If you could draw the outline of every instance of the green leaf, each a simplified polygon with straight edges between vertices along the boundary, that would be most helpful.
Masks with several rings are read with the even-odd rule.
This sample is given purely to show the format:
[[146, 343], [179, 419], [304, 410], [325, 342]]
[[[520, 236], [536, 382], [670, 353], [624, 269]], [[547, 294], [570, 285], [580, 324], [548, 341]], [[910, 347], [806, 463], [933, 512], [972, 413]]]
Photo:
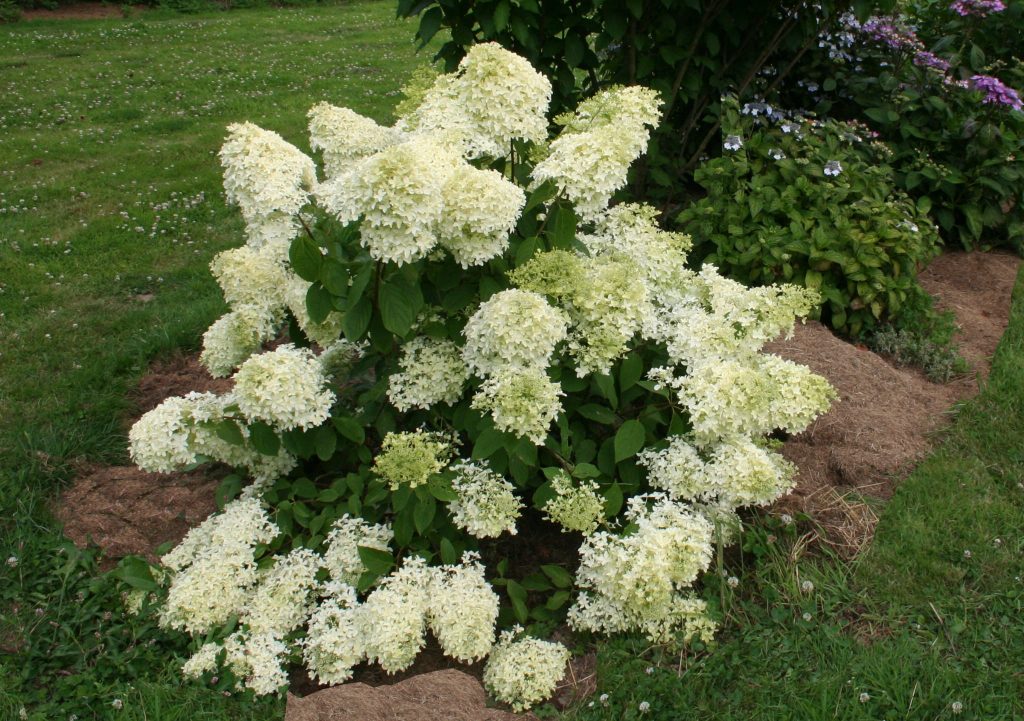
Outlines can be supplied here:
[[422, 14], [417, 34], [420, 39], [422, 46], [426, 46], [442, 26], [443, 14], [439, 7], [432, 7]]
[[365, 429], [353, 418], [346, 416], [334, 416], [332, 419], [333, 424], [338, 432], [345, 438], [357, 444], [362, 444], [365, 439]]
[[493, 13], [493, 20], [495, 28], [499, 33], [505, 30], [508, 26], [510, 13], [510, 5], [508, 0], [500, 0]]
[[425, 500], [419, 500], [414, 511], [413, 518], [416, 529], [422, 535], [429, 527], [434, 518], [436, 511], [436, 502], [433, 497], [428, 496]]
[[443, 563], [448, 565], [455, 564], [458, 560], [458, 555], [454, 546], [446, 537], [442, 537], [440, 544], [440, 555]]
[[572, 476], [583, 479], [600, 477], [600, 470], [592, 464], [588, 463], [578, 463], [573, 469]]
[[505, 434], [495, 429], [485, 429], [478, 437], [474, 445], [471, 457], [476, 460], [482, 460], [490, 457], [500, 449], [504, 448], [507, 438]]
[[457, 501], [460, 497], [453, 489], [450, 481], [440, 476], [435, 475], [430, 478], [427, 485], [429, 491], [433, 497], [441, 501], [448, 502]]
[[337, 446], [337, 435], [331, 426], [325, 425], [317, 429], [315, 437], [315, 446], [317, 457], [322, 461], [328, 461], [333, 455]]
[[292, 270], [301, 278], [309, 282], [313, 282], [319, 279], [321, 266], [323, 262], [323, 257], [319, 247], [309, 238], [304, 235], [300, 235], [292, 241], [289, 251], [289, 258]]
[[527, 576], [522, 579], [522, 587], [528, 591], [535, 592], [540, 592], [547, 591], [552, 589], [552, 585], [544, 575], [538, 573], [534, 573]]
[[554, 197], [557, 191], [557, 186], [552, 180], [547, 180], [530, 193], [524, 207], [523, 214], [524, 214], [541, 204], [546, 202]]
[[513, 609], [520, 623], [526, 623], [529, 617], [528, 607], [526, 602], [527, 598], [527, 592], [519, 583], [513, 580], [509, 580], [506, 586], [506, 590], [512, 603]]
[[249, 426], [250, 441], [253, 447], [260, 453], [264, 455], [273, 456], [277, 455], [279, 451], [281, 443], [280, 439], [276, 432], [266, 423], [259, 421], [254, 421]]
[[917, 199], [917, 203], [916, 203], [918, 211], [926, 214], [930, 212], [932, 207], [932, 202], [929, 196], [922, 196]]
[[596, 404], [585, 404], [575, 411], [580, 415], [589, 420], [608, 425], [614, 424], [617, 418], [614, 412], [603, 406]]
[[306, 307], [311, 321], [318, 324], [323, 322], [334, 309], [333, 304], [333, 298], [330, 292], [319, 282], [313, 282], [307, 290], [306, 299]]
[[303, 477], [294, 482], [292, 489], [294, 495], [301, 498], [312, 499], [317, 497], [319, 490], [316, 486], [310, 479]]
[[623, 506], [624, 500], [624, 495], [620, 484], [614, 483], [604, 492], [605, 502], [604, 510], [606, 518], [611, 518], [617, 515]]
[[235, 474], [230, 474], [221, 480], [215, 492], [215, 501], [218, 508], [222, 510], [227, 503], [235, 498], [241, 490], [241, 478]]
[[361, 298], [356, 304], [347, 311], [342, 321], [342, 329], [346, 338], [350, 341], [354, 342], [362, 339], [368, 329], [372, 315], [373, 307], [370, 301], [366, 298]]
[[400, 337], [405, 337], [415, 319], [415, 311], [409, 298], [406, 286], [392, 283], [384, 283], [381, 288], [379, 297], [381, 317], [385, 328]]
[[346, 296], [349, 290], [349, 284], [350, 276], [344, 265], [334, 258], [328, 257], [324, 259], [321, 267], [319, 279], [323, 286], [332, 294], [336, 296]]
[[642, 378], [644, 370], [643, 362], [640, 356], [635, 353], [631, 353], [624, 358], [621, 365], [619, 375], [619, 381], [620, 391], [624, 392], [633, 386]]
[[543, 573], [548, 576], [556, 587], [563, 589], [572, 587], [573, 575], [560, 566], [548, 564], [540, 566]]
[[548, 235], [553, 247], [569, 250], [572, 246], [572, 242], [575, 238], [577, 225], [577, 216], [569, 205], [558, 205], [553, 208], [548, 221]]
[[645, 427], [637, 420], [631, 419], [623, 423], [616, 433], [614, 443], [615, 462], [618, 463], [635, 455], [644, 445], [646, 434]]
[[544, 606], [549, 610], [554, 611], [562, 607], [570, 597], [570, 592], [563, 590], [561, 590], [554, 593], [548, 600]]
[[156, 591], [159, 587], [153, 578], [150, 566], [145, 560], [137, 556], [127, 556], [121, 560], [112, 575], [134, 588], [146, 591]]
[[235, 421], [229, 419], [225, 419], [215, 424], [214, 431], [218, 437], [231, 445], [241, 446], [245, 444], [245, 439], [240, 428]]
[[395, 560], [393, 556], [390, 552], [370, 547], [358, 546], [357, 550], [361, 561], [364, 567], [370, 572], [379, 576], [387, 573], [395, 564]]

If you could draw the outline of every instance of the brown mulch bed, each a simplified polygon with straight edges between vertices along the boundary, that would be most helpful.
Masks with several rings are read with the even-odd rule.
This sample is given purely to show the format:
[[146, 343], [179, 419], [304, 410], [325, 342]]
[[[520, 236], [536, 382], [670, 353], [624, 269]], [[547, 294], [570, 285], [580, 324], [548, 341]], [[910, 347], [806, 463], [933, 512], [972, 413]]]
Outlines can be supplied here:
[[931, 382], [918, 370], [898, 367], [860, 346], [839, 339], [819, 323], [810, 322], [797, 327], [793, 338], [772, 343], [767, 350], [808, 366], [831, 381], [841, 396], [830, 411], [803, 433], [788, 440], [782, 452], [800, 468], [796, 490], [776, 505], [778, 512], [803, 512], [823, 527], [827, 541], [845, 555], [853, 555], [873, 536], [878, 502], [889, 498], [902, 477], [929, 451], [933, 434], [948, 423], [951, 406], [975, 395], [989, 371], [991, 357], [1008, 324], [1011, 298], [1021, 259], [1012, 255], [997, 253], [948, 253], [935, 260], [920, 276], [921, 283], [936, 299], [938, 307], [954, 311], [959, 329], [956, 340], [974, 372], [944, 385]]

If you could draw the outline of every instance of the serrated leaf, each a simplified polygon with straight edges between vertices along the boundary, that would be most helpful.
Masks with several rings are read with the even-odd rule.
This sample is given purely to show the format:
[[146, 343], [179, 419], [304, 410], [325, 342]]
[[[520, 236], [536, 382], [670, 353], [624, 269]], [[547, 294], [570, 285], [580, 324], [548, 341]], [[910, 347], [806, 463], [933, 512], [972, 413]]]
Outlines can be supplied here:
[[616, 433], [614, 443], [614, 452], [615, 462], [618, 463], [633, 456], [642, 449], [645, 441], [646, 431], [643, 424], [633, 418], [623, 423]]
[[311, 321], [318, 324], [323, 322], [334, 309], [333, 301], [333, 297], [321, 283], [315, 282], [310, 285], [307, 291], [305, 300], [307, 312]]
[[378, 576], [385, 574], [395, 565], [395, 560], [393, 556], [390, 552], [376, 548], [363, 546], [358, 546], [357, 549], [360, 560], [367, 571]]
[[323, 258], [320, 249], [310, 238], [301, 234], [292, 241], [289, 251], [289, 258], [292, 270], [301, 278], [309, 282], [318, 281]]
[[271, 456], [275, 456], [280, 450], [281, 440], [277, 433], [266, 423], [259, 421], [254, 421], [249, 426], [250, 441], [252, 446], [261, 454]]
[[542, 565], [541, 569], [557, 588], [564, 589], [572, 587], [573, 577], [570, 573], [560, 566], [549, 564], [547, 565]]

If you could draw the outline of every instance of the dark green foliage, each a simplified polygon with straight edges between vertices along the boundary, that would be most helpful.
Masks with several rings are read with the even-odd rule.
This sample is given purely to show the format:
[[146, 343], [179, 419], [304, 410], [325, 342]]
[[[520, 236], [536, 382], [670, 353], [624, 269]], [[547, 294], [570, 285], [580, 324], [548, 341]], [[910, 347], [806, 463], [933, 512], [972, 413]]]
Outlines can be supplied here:
[[[743, 147], [707, 162], [694, 175], [708, 195], [685, 210], [678, 219], [685, 230], [693, 235], [700, 254], [731, 277], [755, 286], [787, 281], [818, 290], [822, 296], [821, 319], [839, 331], [856, 336], [868, 331], [881, 321], [898, 316], [905, 304], [921, 304], [925, 293], [916, 282], [917, 270], [938, 252], [938, 237], [932, 222], [895, 186], [884, 146], [867, 142], [863, 128], [835, 122], [793, 121], [776, 125], [740, 113], [732, 100], [723, 113], [723, 126], [743, 142]], [[841, 169], [835, 177], [824, 174], [830, 163], [838, 163]], [[779, 150], [786, 156], [776, 159]]]
[[580, 95], [588, 95], [606, 84], [639, 84], [659, 90], [664, 101], [665, 120], [649, 149], [646, 165], [638, 169], [637, 190], [649, 185], [651, 191], [663, 196], [696, 165], [701, 154], [717, 138], [719, 98], [725, 91], [744, 95], [766, 65], [776, 68], [772, 86], [784, 80], [794, 61], [817, 43], [818, 33], [849, 8], [862, 15], [892, 6], [891, 0], [827, 0], [816, 5], [816, 12], [787, 12], [782, 4], [771, 1], [741, 2], [737, 0], [663, 0], [657, 3], [640, 0], [593, 0], [583, 3], [560, 0], [537, 0], [474, 2], [466, 0], [398, 1], [399, 16], [420, 15], [419, 39], [426, 43], [442, 28], [450, 29], [451, 37], [437, 53], [451, 70], [474, 42], [495, 41], [525, 57], [552, 80], [554, 87], [553, 107], [557, 112], [574, 106]]

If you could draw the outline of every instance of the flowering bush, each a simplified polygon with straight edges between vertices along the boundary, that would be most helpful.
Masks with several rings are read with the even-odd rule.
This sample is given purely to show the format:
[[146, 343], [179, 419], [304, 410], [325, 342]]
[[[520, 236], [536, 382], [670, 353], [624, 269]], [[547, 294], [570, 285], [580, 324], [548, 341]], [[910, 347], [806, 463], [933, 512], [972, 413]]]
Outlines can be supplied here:
[[994, 245], [1024, 246], [1024, 117], [1019, 89], [1024, 82], [1019, 27], [1022, 5], [1007, 8], [1001, 0], [965, 0], [961, 2], [918, 3], [907, 7], [920, 15], [874, 17], [861, 24], [848, 15], [846, 31], [825, 39], [821, 53], [802, 70], [814, 89], [815, 109], [841, 117], [866, 118], [895, 152], [890, 160], [898, 185], [914, 198], [922, 210], [932, 213], [947, 240], [968, 247]]
[[[793, 470], [767, 436], [779, 428], [796, 433], [827, 408], [834, 392], [822, 378], [759, 349], [817, 305], [817, 295], [797, 286], [743, 287], [706, 266], [698, 272], [685, 268], [688, 237], [660, 230], [650, 207], [608, 204], [658, 119], [659, 97], [642, 87], [610, 88], [558, 120], [563, 130], [549, 142], [545, 136], [549, 84], [528, 63], [492, 44], [474, 46], [454, 74], [440, 76], [392, 129], [323, 103], [310, 112], [312, 145], [324, 152], [325, 177], [318, 180], [310, 160], [274, 133], [247, 124], [231, 126], [222, 155], [226, 188], [246, 220], [247, 245], [218, 256], [212, 267], [232, 309], [205, 336], [204, 362], [214, 375], [235, 374], [233, 391], [172, 398], [142, 418], [131, 431], [131, 456], [144, 468], [165, 471], [211, 460], [238, 468], [220, 489], [226, 505], [163, 558], [161, 622], [195, 637], [198, 650], [183, 669], [189, 675], [232, 673], [241, 687], [268, 694], [286, 685], [288, 663], [301, 661], [316, 680], [343, 683], [364, 660], [393, 673], [409, 667], [431, 633], [447, 656], [466, 661], [488, 658], [484, 682], [496, 698], [522, 709], [548, 696], [564, 671], [567, 650], [534, 637], [565, 619], [578, 630], [643, 632], [661, 644], [711, 638], [715, 624], [692, 586], [709, 566], [712, 546], [733, 536], [739, 507], [769, 503], [793, 486]], [[580, 546], [579, 559], [509, 568], [509, 538], [526, 545], [545, 523], [563, 529], [566, 547]], [[264, 349], [287, 326], [292, 342]]]
[[685, 229], [712, 246], [708, 259], [732, 277], [750, 283], [797, 282], [822, 294], [821, 318], [836, 329], [857, 336], [873, 328], [878, 321], [899, 315], [904, 306], [919, 307], [926, 295], [916, 281], [917, 270], [938, 252], [938, 236], [933, 223], [895, 185], [885, 145], [871, 141], [866, 128], [835, 122], [783, 117], [777, 110], [761, 104], [747, 104], [741, 112], [734, 101], [726, 101], [722, 119], [732, 133], [726, 137], [724, 155], [706, 163], [694, 176], [709, 194], [683, 212], [679, 219]]

